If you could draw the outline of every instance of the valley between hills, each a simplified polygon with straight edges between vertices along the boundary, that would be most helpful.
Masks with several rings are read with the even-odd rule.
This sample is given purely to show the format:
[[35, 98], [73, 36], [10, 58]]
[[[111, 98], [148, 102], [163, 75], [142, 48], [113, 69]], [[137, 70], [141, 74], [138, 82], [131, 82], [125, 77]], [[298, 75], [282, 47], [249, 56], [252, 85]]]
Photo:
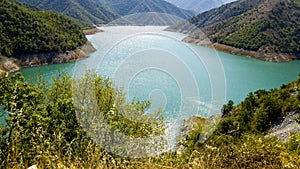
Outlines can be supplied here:
[[136, 168], [162, 169], [171, 168], [211, 168], [216, 169], [235, 168], [300, 168], [300, 57], [300, 0], [215, 0], [211, 1], [143, 0], [0, 0], [0, 168], [19, 168], [24, 169], [51, 168], [119, 168], [123, 169]]

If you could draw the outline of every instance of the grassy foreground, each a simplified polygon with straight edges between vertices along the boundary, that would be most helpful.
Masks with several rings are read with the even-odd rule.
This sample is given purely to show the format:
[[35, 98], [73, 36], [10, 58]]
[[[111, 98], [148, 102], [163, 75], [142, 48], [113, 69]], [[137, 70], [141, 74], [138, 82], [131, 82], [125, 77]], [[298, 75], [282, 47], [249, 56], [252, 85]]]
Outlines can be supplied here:
[[[135, 159], [116, 155], [103, 148], [110, 144], [114, 139], [109, 132], [101, 132], [107, 139], [106, 144], [99, 145], [95, 143], [95, 139], [90, 139], [90, 134], [93, 130], [86, 130], [86, 124], [89, 128], [102, 129], [105, 125], [97, 119], [88, 124], [81, 121], [96, 119], [93, 117], [102, 116], [107, 123], [109, 127], [133, 138], [144, 138], [156, 136], [163, 133], [165, 129], [164, 121], [159, 112], [157, 114], [145, 116], [144, 112], [151, 106], [149, 102], [136, 100], [131, 103], [126, 103], [124, 94], [112, 84], [110, 80], [101, 77], [88, 71], [81, 79], [72, 79], [69, 75], [54, 77], [52, 85], [41, 79], [34, 83], [29, 83], [25, 81], [23, 76], [19, 73], [9, 76], [0, 76], [0, 113], [1, 117], [0, 140], [0, 168], [27, 168], [35, 164], [40, 168], [151, 168], [266, 168], [300, 168], [300, 134], [292, 134], [290, 140], [286, 142], [270, 137], [265, 137], [273, 123], [292, 111], [299, 111], [299, 99], [300, 79], [288, 85], [283, 85], [281, 89], [277, 89], [251, 94], [240, 104], [236, 106], [231, 102], [224, 106], [222, 112], [222, 119], [213, 135], [202, 144], [198, 141], [201, 136], [203, 125], [186, 136], [186, 141], [180, 143], [184, 148], [180, 151], [175, 150], [153, 157]], [[96, 104], [96, 111], [89, 105]], [[118, 150], [123, 147], [114, 147]], [[77, 116], [81, 117], [79, 122]], [[83, 115], [88, 112], [88, 116]]]

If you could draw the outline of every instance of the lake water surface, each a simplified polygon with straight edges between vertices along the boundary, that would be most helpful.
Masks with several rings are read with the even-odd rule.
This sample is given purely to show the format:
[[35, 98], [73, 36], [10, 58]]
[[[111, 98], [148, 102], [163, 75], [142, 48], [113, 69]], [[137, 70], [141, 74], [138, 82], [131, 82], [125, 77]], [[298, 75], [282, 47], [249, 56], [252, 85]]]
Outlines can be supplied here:
[[245, 57], [231, 55], [215, 51], [209, 48], [181, 42], [185, 35], [176, 33], [162, 31], [165, 27], [143, 27], [124, 26], [120, 27], [103, 27], [104, 32], [87, 36], [97, 50], [89, 58], [73, 63], [37, 67], [20, 70], [28, 80], [36, 75], [44, 75], [47, 80], [61, 72], [67, 72], [74, 76], [79, 76], [85, 69], [94, 69], [101, 75], [110, 77], [118, 87], [123, 87], [129, 100], [135, 97], [142, 99], [151, 100], [153, 108], [149, 112], [161, 107], [164, 111], [164, 115], [167, 120], [181, 120], [196, 114], [206, 117], [219, 113], [222, 104], [229, 100], [233, 100], [237, 103], [243, 100], [249, 92], [261, 89], [279, 88], [281, 84], [290, 82], [296, 79], [300, 71], [300, 61], [285, 63], [271, 63]]

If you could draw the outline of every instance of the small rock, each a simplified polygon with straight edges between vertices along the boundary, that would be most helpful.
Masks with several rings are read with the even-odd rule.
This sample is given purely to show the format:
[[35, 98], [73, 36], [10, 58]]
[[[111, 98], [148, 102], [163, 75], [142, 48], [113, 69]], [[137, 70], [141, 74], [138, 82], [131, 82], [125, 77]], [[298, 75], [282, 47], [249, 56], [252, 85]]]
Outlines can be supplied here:
[[38, 169], [37, 166], [38, 165], [33, 165], [28, 168], [29, 169]]

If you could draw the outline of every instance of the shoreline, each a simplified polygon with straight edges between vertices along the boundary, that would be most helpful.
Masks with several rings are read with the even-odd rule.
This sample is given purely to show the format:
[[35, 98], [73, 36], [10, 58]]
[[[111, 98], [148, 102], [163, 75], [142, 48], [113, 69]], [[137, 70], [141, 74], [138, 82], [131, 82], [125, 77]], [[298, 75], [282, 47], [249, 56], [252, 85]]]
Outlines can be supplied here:
[[211, 43], [209, 40], [209, 42], [206, 40], [195, 39], [189, 36], [188, 36], [182, 40], [184, 42], [198, 45], [202, 46], [206, 46], [216, 50], [222, 52], [234, 55], [246, 57], [260, 60], [270, 62], [274, 62], [278, 63], [294, 61], [299, 60], [296, 56], [285, 54], [273, 53], [269, 53], [258, 51], [251, 51], [238, 48], [218, 43]]
[[96, 51], [96, 50], [89, 40], [87, 43], [82, 46], [78, 47], [74, 50], [70, 51], [66, 51], [65, 53], [59, 53], [55, 52], [43, 53], [30, 54], [18, 55], [13, 57], [7, 58], [9, 57], [4, 57], [0, 58], [0, 74], [3, 73], [9, 74], [20, 70], [23, 68], [27, 68], [55, 64], [66, 63], [75, 62], [82, 59], [88, 58], [90, 54]]
[[[18, 71], [24, 68], [43, 66], [55, 64], [68, 63], [75, 62], [89, 57], [90, 54], [96, 51], [94, 47], [91, 42], [87, 41], [84, 45], [80, 46], [75, 49], [71, 51], [67, 51], [63, 53], [53, 52], [44, 53], [26, 54], [18, 55], [11, 57], [0, 56], [0, 74], [4, 73], [7, 74], [13, 73]], [[84, 35], [93, 35], [100, 32], [104, 32], [103, 30], [96, 28], [93, 28], [89, 29], [83, 30]]]
[[93, 35], [100, 32], [104, 32], [104, 31], [96, 27], [96, 28], [87, 29], [83, 30], [83, 33], [86, 35]]

